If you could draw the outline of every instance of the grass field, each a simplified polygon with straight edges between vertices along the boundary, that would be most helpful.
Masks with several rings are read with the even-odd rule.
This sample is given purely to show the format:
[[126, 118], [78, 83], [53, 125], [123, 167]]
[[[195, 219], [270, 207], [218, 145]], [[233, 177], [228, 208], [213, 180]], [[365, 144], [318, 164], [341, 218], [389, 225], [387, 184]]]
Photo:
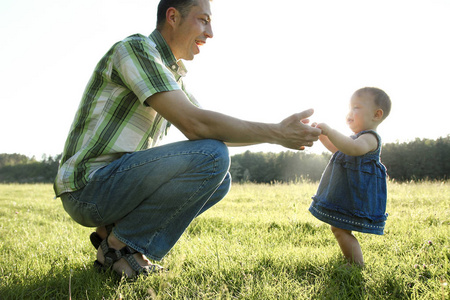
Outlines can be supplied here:
[[450, 183], [427, 182], [401, 184], [389, 182], [388, 208], [389, 216], [384, 236], [356, 234], [361, 244], [366, 262], [366, 268], [344, 267], [344, 260], [328, 226], [313, 218], [307, 210], [317, 187], [316, 183], [261, 185], [250, 184], [234, 185], [229, 195], [219, 204], [195, 220], [161, 264], [170, 269], [167, 273], [130, 281], [113, 274], [100, 274], [91, 267], [96, 253], [87, 238], [93, 229], [82, 227], [72, 221], [64, 211], [59, 200], [54, 200], [51, 185], [0, 185], [0, 299], [309, 299], [450, 299]]

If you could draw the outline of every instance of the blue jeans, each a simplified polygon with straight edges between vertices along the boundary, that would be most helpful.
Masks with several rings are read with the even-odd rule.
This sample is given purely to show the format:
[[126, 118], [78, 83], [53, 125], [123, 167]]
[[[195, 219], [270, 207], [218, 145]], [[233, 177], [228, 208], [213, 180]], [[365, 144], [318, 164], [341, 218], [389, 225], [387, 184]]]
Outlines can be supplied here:
[[92, 227], [115, 223], [113, 231], [117, 238], [132, 248], [155, 260], [161, 260], [174, 245], [193, 219], [217, 203], [228, 193], [231, 183], [231, 179], [228, 171], [230, 163], [228, 149], [224, 143], [214, 140], [200, 140], [198, 141], [184, 141], [127, 154], [94, 173], [85, 187], [79, 191], [63, 194], [61, 198], [64, 208], [73, 219], [82, 225]]

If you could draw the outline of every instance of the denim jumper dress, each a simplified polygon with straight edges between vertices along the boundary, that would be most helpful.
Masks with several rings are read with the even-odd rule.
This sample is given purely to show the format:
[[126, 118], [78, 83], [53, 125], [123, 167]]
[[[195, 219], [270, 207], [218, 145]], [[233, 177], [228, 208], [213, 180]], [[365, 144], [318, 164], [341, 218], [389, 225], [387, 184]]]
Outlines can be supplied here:
[[335, 227], [348, 230], [381, 235], [383, 234], [386, 220], [388, 215], [386, 211], [387, 190], [386, 181], [386, 167], [380, 162], [381, 144], [381, 138], [375, 131], [370, 130], [361, 132], [351, 137], [355, 139], [364, 134], [371, 134], [375, 135], [378, 141], [378, 145], [377, 149], [362, 156], [348, 156], [339, 151], [333, 154], [323, 174], [316, 195], [312, 196], [313, 201], [309, 210], [316, 218]]

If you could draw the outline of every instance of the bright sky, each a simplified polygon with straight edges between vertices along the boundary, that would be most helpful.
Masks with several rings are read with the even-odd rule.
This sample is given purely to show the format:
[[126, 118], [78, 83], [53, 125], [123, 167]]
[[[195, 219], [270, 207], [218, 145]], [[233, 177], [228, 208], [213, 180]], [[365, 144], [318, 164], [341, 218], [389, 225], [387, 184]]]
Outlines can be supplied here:
[[[287, 0], [279, 2], [264, 0], [213, 0], [212, 5], [214, 38], [209, 40], [192, 62], [186, 62], [189, 72], [185, 80], [189, 89], [206, 108], [248, 120], [276, 123], [293, 113], [312, 107], [316, 110], [311, 121], [325, 122], [346, 134], [350, 134], [344, 119], [351, 94], [360, 87], [375, 86], [383, 89], [390, 95], [393, 105], [391, 115], [378, 128], [384, 143], [410, 141], [417, 137], [433, 139], [450, 134], [449, 116], [450, 58], [450, 0], [340, 0]], [[86, 84], [95, 65], [113, 43], [135, 33], [150, 34], [155, 27], [157, 0], [83, 0], [71, 1], [49, 0], [1, 0], [0, 5], [0, 56], [2, 60], [0, 71], [1, 92], [0, 99], [0, 153], [20, 153], [40, 159], [43, 154], [55, 155], [62, 152], [65, 139]], [[232, 154], [247, 150], [256, 151], [286, 151], [281, 146], [261, 145], [233, 150]], [[168, 142], [185, 138], [174, 130], [169, 135]], [[326, 151], [318, 144], [308, 151], [319, 152]]]

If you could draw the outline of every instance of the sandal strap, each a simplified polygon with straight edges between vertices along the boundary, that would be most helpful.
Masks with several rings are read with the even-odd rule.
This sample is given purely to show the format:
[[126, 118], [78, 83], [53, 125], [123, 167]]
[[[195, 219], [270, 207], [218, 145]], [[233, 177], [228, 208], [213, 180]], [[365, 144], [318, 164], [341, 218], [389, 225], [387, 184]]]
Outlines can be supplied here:
[[140, 265], [139, 264], [136, 260], [132, 253], [131, 253], [124, 255], [124, 259], [127, 260], [128, 263], [134, 271], [138, 274], [145, 272], [145, 268], [144, 268]]
[[[127, 259], [128, 262], [127, 256], [131, 256], [132, 258], [132, 254], [136, 253], [137, 251], [127, 246], [126, 246], [119, 250], [114, 249], [109, 247], [109, 245], [106, 238], [101, 242], [100, 246], [104, 255], [105, 260], [104, 263], [104, 267], [107, 269], [112, 267], [114, 263], [123, 258]], [[133, 269], [135, 268], [132, 265]], [[135, 263], [137, 263], [135, 259]]]
[[137, 261], [133, 255], [138, 252], [130, 247], [126, 246], [119, 250], [114, 249], [110, 248], [106, 238], [101, 242], [100, 246], [102, 251], [104, 255], [104, 262], [102, 268], [106, 270], [112, 268], [113, 264], [122, 258], [126, 260], [130, 266], [136, 273], [136, 275], [148, 275], [151, 273], [155, 273], [163, 270], [163, 267], [156, 264], [152, 264], [148, 266], [142, 267]]
[[[162, 271], [163, 271], [163, 267], [159, 265], [155, 264], [151, 264], [148, 266], [143, 267], [140, 265], [138, 263], [133, 255], [134, 254], [127, 254], [123, 257], [125, 258], [131, 267], [136, 273], [136, 275], [142, 275], [146, 276], [152, 273], [156, 273]], [[136, 250], [135, 253], [137, 252]]]
[[[90, 240], [93, 246], [97, 249], [99, 248], [101, 243], [103, 240], [100, 236], [95, 230], [94, 232], [92, 232], [90, 236]], [[113, 224], [105, 225], [106, 233], [107, 231], [107, 236], [109, 236], [113, 229], [115, 225], [113, 222]]]

